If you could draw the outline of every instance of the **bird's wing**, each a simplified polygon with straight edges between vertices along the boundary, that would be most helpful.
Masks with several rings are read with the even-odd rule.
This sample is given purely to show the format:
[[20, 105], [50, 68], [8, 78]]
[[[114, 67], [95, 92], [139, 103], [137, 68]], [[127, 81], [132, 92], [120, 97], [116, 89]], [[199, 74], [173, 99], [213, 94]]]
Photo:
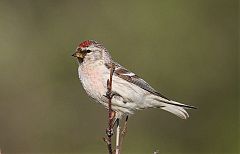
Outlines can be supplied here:
[[[114, 63], [115, 65], [115, 69], [114, 74], [123, 79], [138, 86], [139, 87], [151, 93], [151, 94], [159, 96], [165, 99], [169, 100], [168, 98], [161, 94], [150, 86], [147, 82], [142, 79], [135, 74], [129, 71], [125, 68], [120, 65], [121, 64], [115, 63]], [[105, 65], [109, 68], [112, 67], [108, 64]]]
[[[123, 67], [119, 64], [118, 63], [114, 63], [115, 69], [114, 74], [123, 79], [129, 82], [134, 84], [139, 87], [151, 93], [152, 94], [160, 97], [161, 98], [157, 100], [160, 102], [163, 102], [170, 105], [187, 108], [197, 109], [196, 107], [188, 105], [173, 101], [169, 99], [163, 95], [161, 94], [150, 86], [147, 82], [142, 79], [135, 74], [129, 71]], [[174, 114], [176, 110], [171, 110], [172, 108], [164, 108], [170, 112], [174, 112]], [[110, 64], [106, 64], [106, 66], [109, 70], [111, 67], [111, 65]]]

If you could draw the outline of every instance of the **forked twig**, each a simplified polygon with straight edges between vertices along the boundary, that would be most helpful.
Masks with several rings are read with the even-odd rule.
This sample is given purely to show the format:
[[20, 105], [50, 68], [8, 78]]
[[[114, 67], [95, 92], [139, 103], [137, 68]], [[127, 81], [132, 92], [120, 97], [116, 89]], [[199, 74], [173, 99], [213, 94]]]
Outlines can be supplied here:
[[104, 138], [102, 139], [106, 142], [108, 149], [109, 154], [113, 154], [112, 145], [112, 141], [111, 137], [112, 137], [113, 124], [114, 114], [115, 114], [113, 110], [112, 109], [112, 95], [113, 97], [112, 92], [112, 80], [113, 74], [115, 70], [115, 66], [114, 63], [111, 63], [110, 66], [110, 75], [108, 80], [107, 81], [107, 91], [106, 96], [108, 99], [108, 128], [106, 129], [109, 129], [105, 132], [107, 132], [108, 139]]

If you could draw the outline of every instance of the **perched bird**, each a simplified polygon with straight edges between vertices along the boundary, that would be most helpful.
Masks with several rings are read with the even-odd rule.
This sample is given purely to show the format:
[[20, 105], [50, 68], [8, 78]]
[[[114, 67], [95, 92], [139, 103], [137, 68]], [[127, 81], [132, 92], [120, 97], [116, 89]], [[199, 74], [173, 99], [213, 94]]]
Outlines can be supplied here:
[[115, 70], [113, 74], [112, 81], [112, 90], [113, 94], [112, 101], [112, 109], [116, 114], [116, 118], [120, 119], [124, 115], [128, 115], [132, 114], [137, 110], [149, 108], [160, 108], [167, 111], [172, 113], [183, 119], [187, 119], [189, 116], [185, 109], [195, 108], [194, 106], [186, 105], [172, 100], [164, 96], [154, 89], [146, 82], [138, 76], [117, 63], [113, 61], [107, 49], [101, 44], [95, 41], [91, 40], [86, 40], [78, 45], [75, 52], [72, 56], [76, 57], [78, 61], [79, 65], [78, 70], [79, 78], [87, 94], [95, 100], [103, 105], [108, 109], [108, 98], [106, 97], [107, 87], [107, 80], [109, 79], [110, 69], [111, 64], [115, 64]]

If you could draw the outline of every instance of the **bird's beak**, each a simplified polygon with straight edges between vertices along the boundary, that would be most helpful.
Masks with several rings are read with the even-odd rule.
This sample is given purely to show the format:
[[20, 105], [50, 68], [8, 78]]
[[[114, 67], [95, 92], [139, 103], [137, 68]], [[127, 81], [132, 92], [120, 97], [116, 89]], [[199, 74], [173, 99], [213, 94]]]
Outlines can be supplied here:
[[83, 58], [83, 53], [82, 55], [81, 51], [77, 51], [73, 54], [72, 55], [73, 57], [82, 58]]

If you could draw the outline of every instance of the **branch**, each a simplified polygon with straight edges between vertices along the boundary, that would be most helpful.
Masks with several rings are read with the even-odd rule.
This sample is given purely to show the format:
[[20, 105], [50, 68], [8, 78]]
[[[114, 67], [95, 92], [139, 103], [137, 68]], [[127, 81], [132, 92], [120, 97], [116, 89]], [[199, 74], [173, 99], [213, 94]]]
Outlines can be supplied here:
[[115, 66], [114, 63], [111, 63], [110, 66], [110, 75], [108, 80], [107, 81], [107, 91], [106, 96], [108, 99], [108, 127], [106, 132], [107, 132], [108, 139], [104, 138], [102, 139], [106, 142], [108, 149], [109, 154], [113, 154], [112, 145], [112, 139], [111, 139], [113, 132], [112, 134], [113, 128], [113, 121], [115, 114], [115, 113], [112, 109], [112, 95], [113, 97], [112, 92], [112, 80], [113, 74], [115, 70]]
[[116, 122], [117, 122], [116, 138], [116, 153], [114, 154], [120, 154], [120, 125], [119, 120], [118, 118]]
[[128, 119], [128, 115], [127, 115], [124, 123], [122, 132], [121, 133], [121, 138], [120, 142], [119, 149], [122, 149], [123, 140], [127, 132], [127, 125]]

